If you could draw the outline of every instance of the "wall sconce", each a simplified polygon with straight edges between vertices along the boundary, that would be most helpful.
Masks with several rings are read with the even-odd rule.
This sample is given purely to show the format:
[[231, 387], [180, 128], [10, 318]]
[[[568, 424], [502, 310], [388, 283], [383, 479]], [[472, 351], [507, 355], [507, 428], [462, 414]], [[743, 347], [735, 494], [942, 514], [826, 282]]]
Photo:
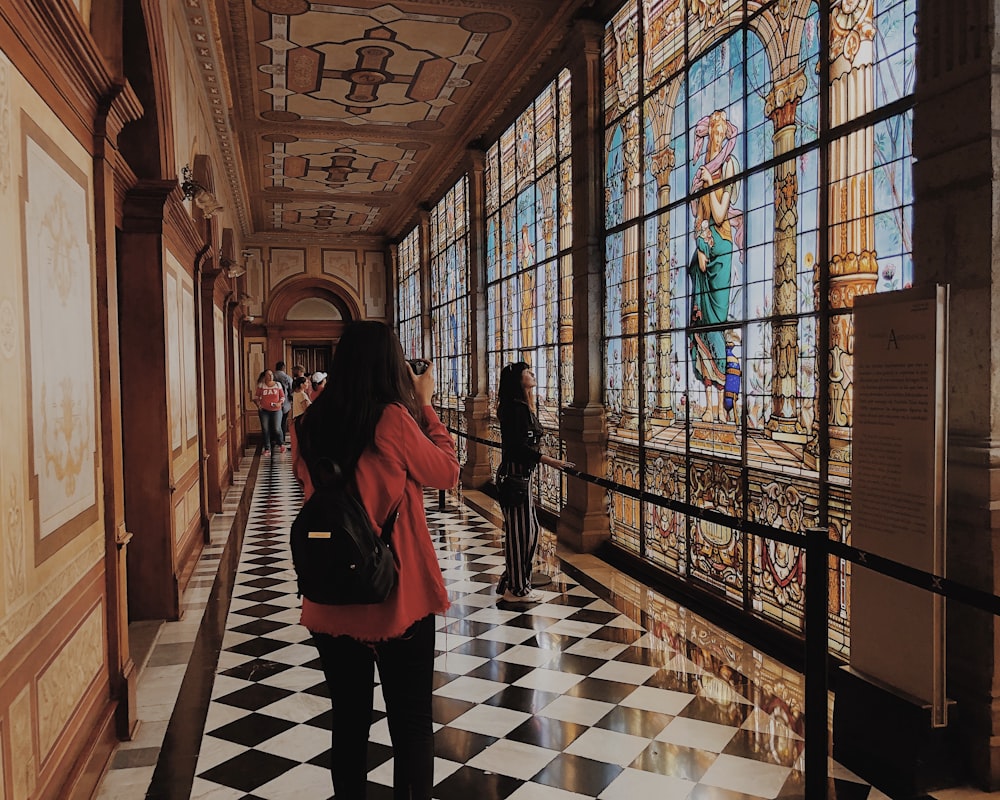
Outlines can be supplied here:
[[202, 211], [204, 218], [210, 218], [223, 209], [223, 205], [219, 204], [215, 196], [194, 179], [189, 165], [185, 165], [182, 170], [181, 190], [185, 199], [192, 200]]
[[224, 269], [228, 278], [234, 279], [246, 274], [246, 269], [240, 264], [225, 257], [220, 257], [220, 267]]

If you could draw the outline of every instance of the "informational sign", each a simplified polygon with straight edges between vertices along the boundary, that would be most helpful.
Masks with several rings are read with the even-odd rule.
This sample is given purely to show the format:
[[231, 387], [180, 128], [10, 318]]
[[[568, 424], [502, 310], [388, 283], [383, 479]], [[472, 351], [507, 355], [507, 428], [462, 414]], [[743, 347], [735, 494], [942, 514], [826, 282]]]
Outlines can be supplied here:
[[[861, 549], [937, 575], [944, 575], [945, 565], [948, 287], [932, 286], [855, 298], [854, 421], [852, 452], [852, 544]], [[854, 565], [851, 577], [851, 668], [932, 707], [934, 724], [946, 724], [944, 598]]]

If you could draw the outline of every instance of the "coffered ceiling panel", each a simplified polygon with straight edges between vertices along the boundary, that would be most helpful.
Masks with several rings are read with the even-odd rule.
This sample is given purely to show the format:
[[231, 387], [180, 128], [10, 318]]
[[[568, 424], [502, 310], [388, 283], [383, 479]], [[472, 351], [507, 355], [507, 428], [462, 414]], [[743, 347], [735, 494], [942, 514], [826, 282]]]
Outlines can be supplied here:
[[486, 134], [504, 114], [514, 95], [528, 84], [542, 62], [567, 42], [574, 16], [592, 5], [593, 0], [430, 0], [386, 3], [363, 0], [323, 3], [300, 0], [216, 0], [222, 56], [232, 101], [231, 125], [237, 140], [243, 182], [239, 188], [250, 211], [248, 236], [270, 238], [302, 234], [394, 237], [406, 232], [420, 204], [435, 201], [459, 172], [468, 145]]

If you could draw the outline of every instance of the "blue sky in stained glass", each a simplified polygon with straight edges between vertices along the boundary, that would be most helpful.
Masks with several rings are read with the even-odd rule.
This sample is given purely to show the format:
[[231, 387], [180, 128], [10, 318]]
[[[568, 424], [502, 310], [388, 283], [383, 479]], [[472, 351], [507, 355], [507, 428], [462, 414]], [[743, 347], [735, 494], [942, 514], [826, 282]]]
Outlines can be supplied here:
[[819, 73], [818, 69], [820, 49], [820, 22], [817, 4], [811, 4], [804, 24], [800, 42], [799, 63], [804, 65], [804, 76], [807, 83], [807, 87], [797, 107], [796, 146], [816, 140], [819, 132]]
[[746, 115], [747, 119], [747, 142], [746, 167], [752, 167], [770, 159], [773, 155], [773, 123], [764, 114], [765, 97], [772, 91], [771, 73], [772, 69], [762, 42], [754, 31], [748, 31], [746, 35], [747, 39], [747, 54], [746, 59], [747, 81]]

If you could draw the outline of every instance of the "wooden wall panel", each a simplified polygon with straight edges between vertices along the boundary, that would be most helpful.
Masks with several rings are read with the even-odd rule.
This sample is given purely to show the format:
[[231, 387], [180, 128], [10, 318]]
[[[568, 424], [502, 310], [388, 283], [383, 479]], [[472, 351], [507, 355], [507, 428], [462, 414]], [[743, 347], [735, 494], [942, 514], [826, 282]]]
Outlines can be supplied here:
[[66, 588], [66, 600], [50, 609], [41, 619], [34, 635], [15, 644], [0, 660], [0, 761], [2, 765], [1, 796], [19, 800], [62, 797], [61, 790], [73, 771], [69, 765], [101, 737], [110, 718], [107, 682], [107, 649], [105, 643], [106, 596], [103, 569], [99, 563]]

